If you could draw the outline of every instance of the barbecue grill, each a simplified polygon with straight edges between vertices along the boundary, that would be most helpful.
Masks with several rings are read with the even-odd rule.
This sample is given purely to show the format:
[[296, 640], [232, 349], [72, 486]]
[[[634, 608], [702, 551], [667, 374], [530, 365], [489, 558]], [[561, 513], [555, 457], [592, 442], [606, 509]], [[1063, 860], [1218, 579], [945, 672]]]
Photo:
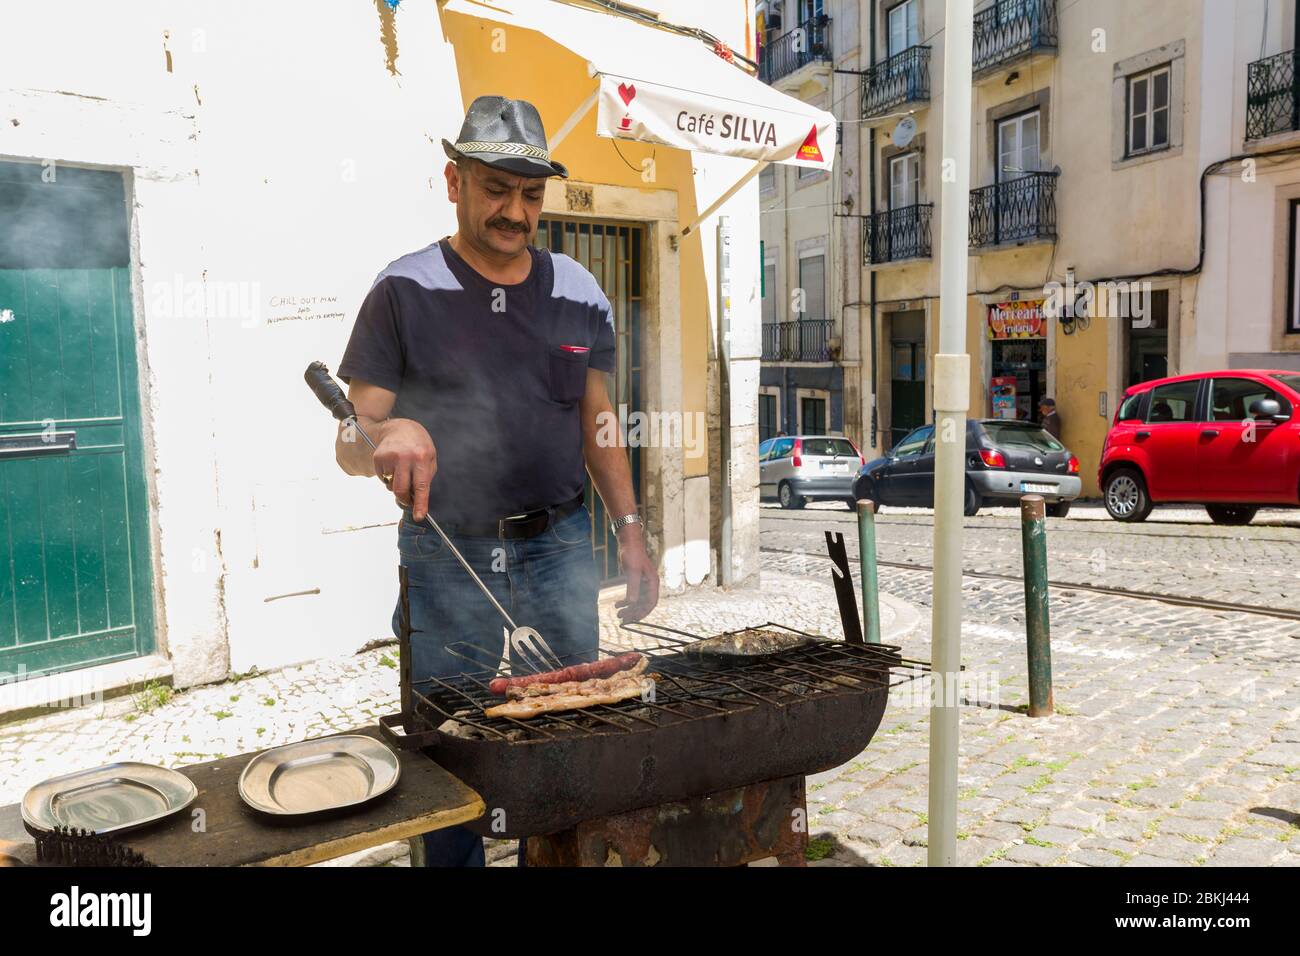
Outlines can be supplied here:
[[[829, 640], [769, 622], [761, 627], [807, 637], [808, 643], [766, 655], [726, 660], [706, 659], [687, 650], [700, 635], [642, 623], [626, 626], [650, 661], [648, 671], [659, 678], [641, 698], [575, 711], [549, 713], [525, 720], [483, 716], [484, 709], [503, 700], [489, 691], [488, 681], [511, 671], [499, 662], [476, 661], [468, 645], [451, 647], [467, 662], [466, 672], [412, 686], [406, 666], [401, 673], [403, 713], [382, 719], [381, 728], [400, 746], [416, 746], [483, 795], [489, 813], [469, 827], [485, 836], [515, 838], [555, 833], [584, 821], [760, 782], [824, 771], [846, 762], [866, 748], [883, 716], [891, 684], [912, 679], [924, 666], [902, 658], [899, 647]], [[402, 657], [409, 660], [409, 615], [402, 614]], [[407, 606], [409, 584], [402, 573], [402, 603]]]

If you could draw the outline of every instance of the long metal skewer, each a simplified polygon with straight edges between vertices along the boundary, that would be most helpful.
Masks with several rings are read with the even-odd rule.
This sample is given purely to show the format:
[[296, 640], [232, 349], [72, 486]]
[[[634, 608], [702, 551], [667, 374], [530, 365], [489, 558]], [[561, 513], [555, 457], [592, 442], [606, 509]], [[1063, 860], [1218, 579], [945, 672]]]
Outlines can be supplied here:
[[[511, 616], [498, 601], [432, 516], [426, 513], [424, 520], [440, 537], [443, 542], [507, 623], [513, 632], [517, 628]], [[345, 420], [345, 424], [351, 424], [367, 443], [373, 451], [377, 450], [377, 446], [361, 426], [355, 417]]]
[[[431, 515], [426, 513], [424, 521], [432, 528], [511, 629], [509, 639], [513, 655], [535, 671], [556, 670], [563, 668], [563, 663], [537, 631], [529, 627], [518, 627], [511, 617]], [[318, 399], [330, 412], [334, 418], [356, 430], [374, 452], [377, 446], [358, 421], [355, 409], [334, 380], [323, 363], [313, 361], [305, 372], [304, 379]], [[382, 479], [391, 491], [391, 478]]]

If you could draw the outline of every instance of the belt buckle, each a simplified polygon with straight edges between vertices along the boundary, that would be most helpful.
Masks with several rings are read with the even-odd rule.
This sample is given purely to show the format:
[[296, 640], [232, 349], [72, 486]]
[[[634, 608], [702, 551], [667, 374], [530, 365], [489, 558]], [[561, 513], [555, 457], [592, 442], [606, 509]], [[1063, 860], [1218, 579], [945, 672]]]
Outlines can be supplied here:
[[542, 530], [550, 526], [554, 519], [554, 507], [549, 507], [531, 512], [522, 513], [499, 519], [498, 524], [498, 534], [500, 539], [505, 540], [505, 532], [512, 523], [523, 524], [530, 521], [534, 521], [546, 517], [546, 525]]

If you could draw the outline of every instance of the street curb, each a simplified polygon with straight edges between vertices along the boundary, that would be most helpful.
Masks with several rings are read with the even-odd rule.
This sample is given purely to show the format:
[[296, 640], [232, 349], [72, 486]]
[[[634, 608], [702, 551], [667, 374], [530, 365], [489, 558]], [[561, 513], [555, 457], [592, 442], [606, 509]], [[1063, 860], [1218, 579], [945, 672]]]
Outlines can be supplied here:
[[[921, 621], [921, 613], [915, 606], [901, 599], [882, 592], [879, 596], [880, 604], [888, 608], [892, 616], [887, 627], [881, 629], [881, 643], [897, 643], [912, 633]], [[882, 617], [888, 616], [882, 613]]]

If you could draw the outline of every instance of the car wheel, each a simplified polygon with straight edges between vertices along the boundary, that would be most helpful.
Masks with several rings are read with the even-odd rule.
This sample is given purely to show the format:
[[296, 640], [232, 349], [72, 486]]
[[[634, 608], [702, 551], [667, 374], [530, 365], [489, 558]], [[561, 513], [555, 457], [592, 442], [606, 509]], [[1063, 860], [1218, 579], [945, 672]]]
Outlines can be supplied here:
[[845, 503], [849, 511], [853, 512], [857, 512], [857, 499], [850, 497], [845, 499]]
[[1126, 522], [1139, 522], [1145, 520], [1151, 511], [1152, 504], [1141, 474], [1133, 469], [1123, 468], [1115, 471], [1107, 478], [1103, 490], [1104, 503], [1108, 514], [1115, 520]]
[[965, 487], [965, 494], [963, 512], [964, 516], [975, 516], [978, 512], [982, 504], [982, 500], [975, 490], [973, 485], [968, 482]]
[[1257, 507], [1248, 506], [1205, 505], [1208, 515], [1215, 524], [1237, 526], [1249, 524], [1257, 512]]
[[1046, 505], [1046, 515], [1052, 517], [1063, 518], [1067, 516], [1070, 510], [1071, 502], [1062, 500], [1057, 502], [1051, 503]]
[[778, 492], [778, 498], [782, 508], [791, 510], [798, 509], [802, 509], [806, 503], [806, 498], [795, 493], [789, 483], [784, 481], [779, 485]]

